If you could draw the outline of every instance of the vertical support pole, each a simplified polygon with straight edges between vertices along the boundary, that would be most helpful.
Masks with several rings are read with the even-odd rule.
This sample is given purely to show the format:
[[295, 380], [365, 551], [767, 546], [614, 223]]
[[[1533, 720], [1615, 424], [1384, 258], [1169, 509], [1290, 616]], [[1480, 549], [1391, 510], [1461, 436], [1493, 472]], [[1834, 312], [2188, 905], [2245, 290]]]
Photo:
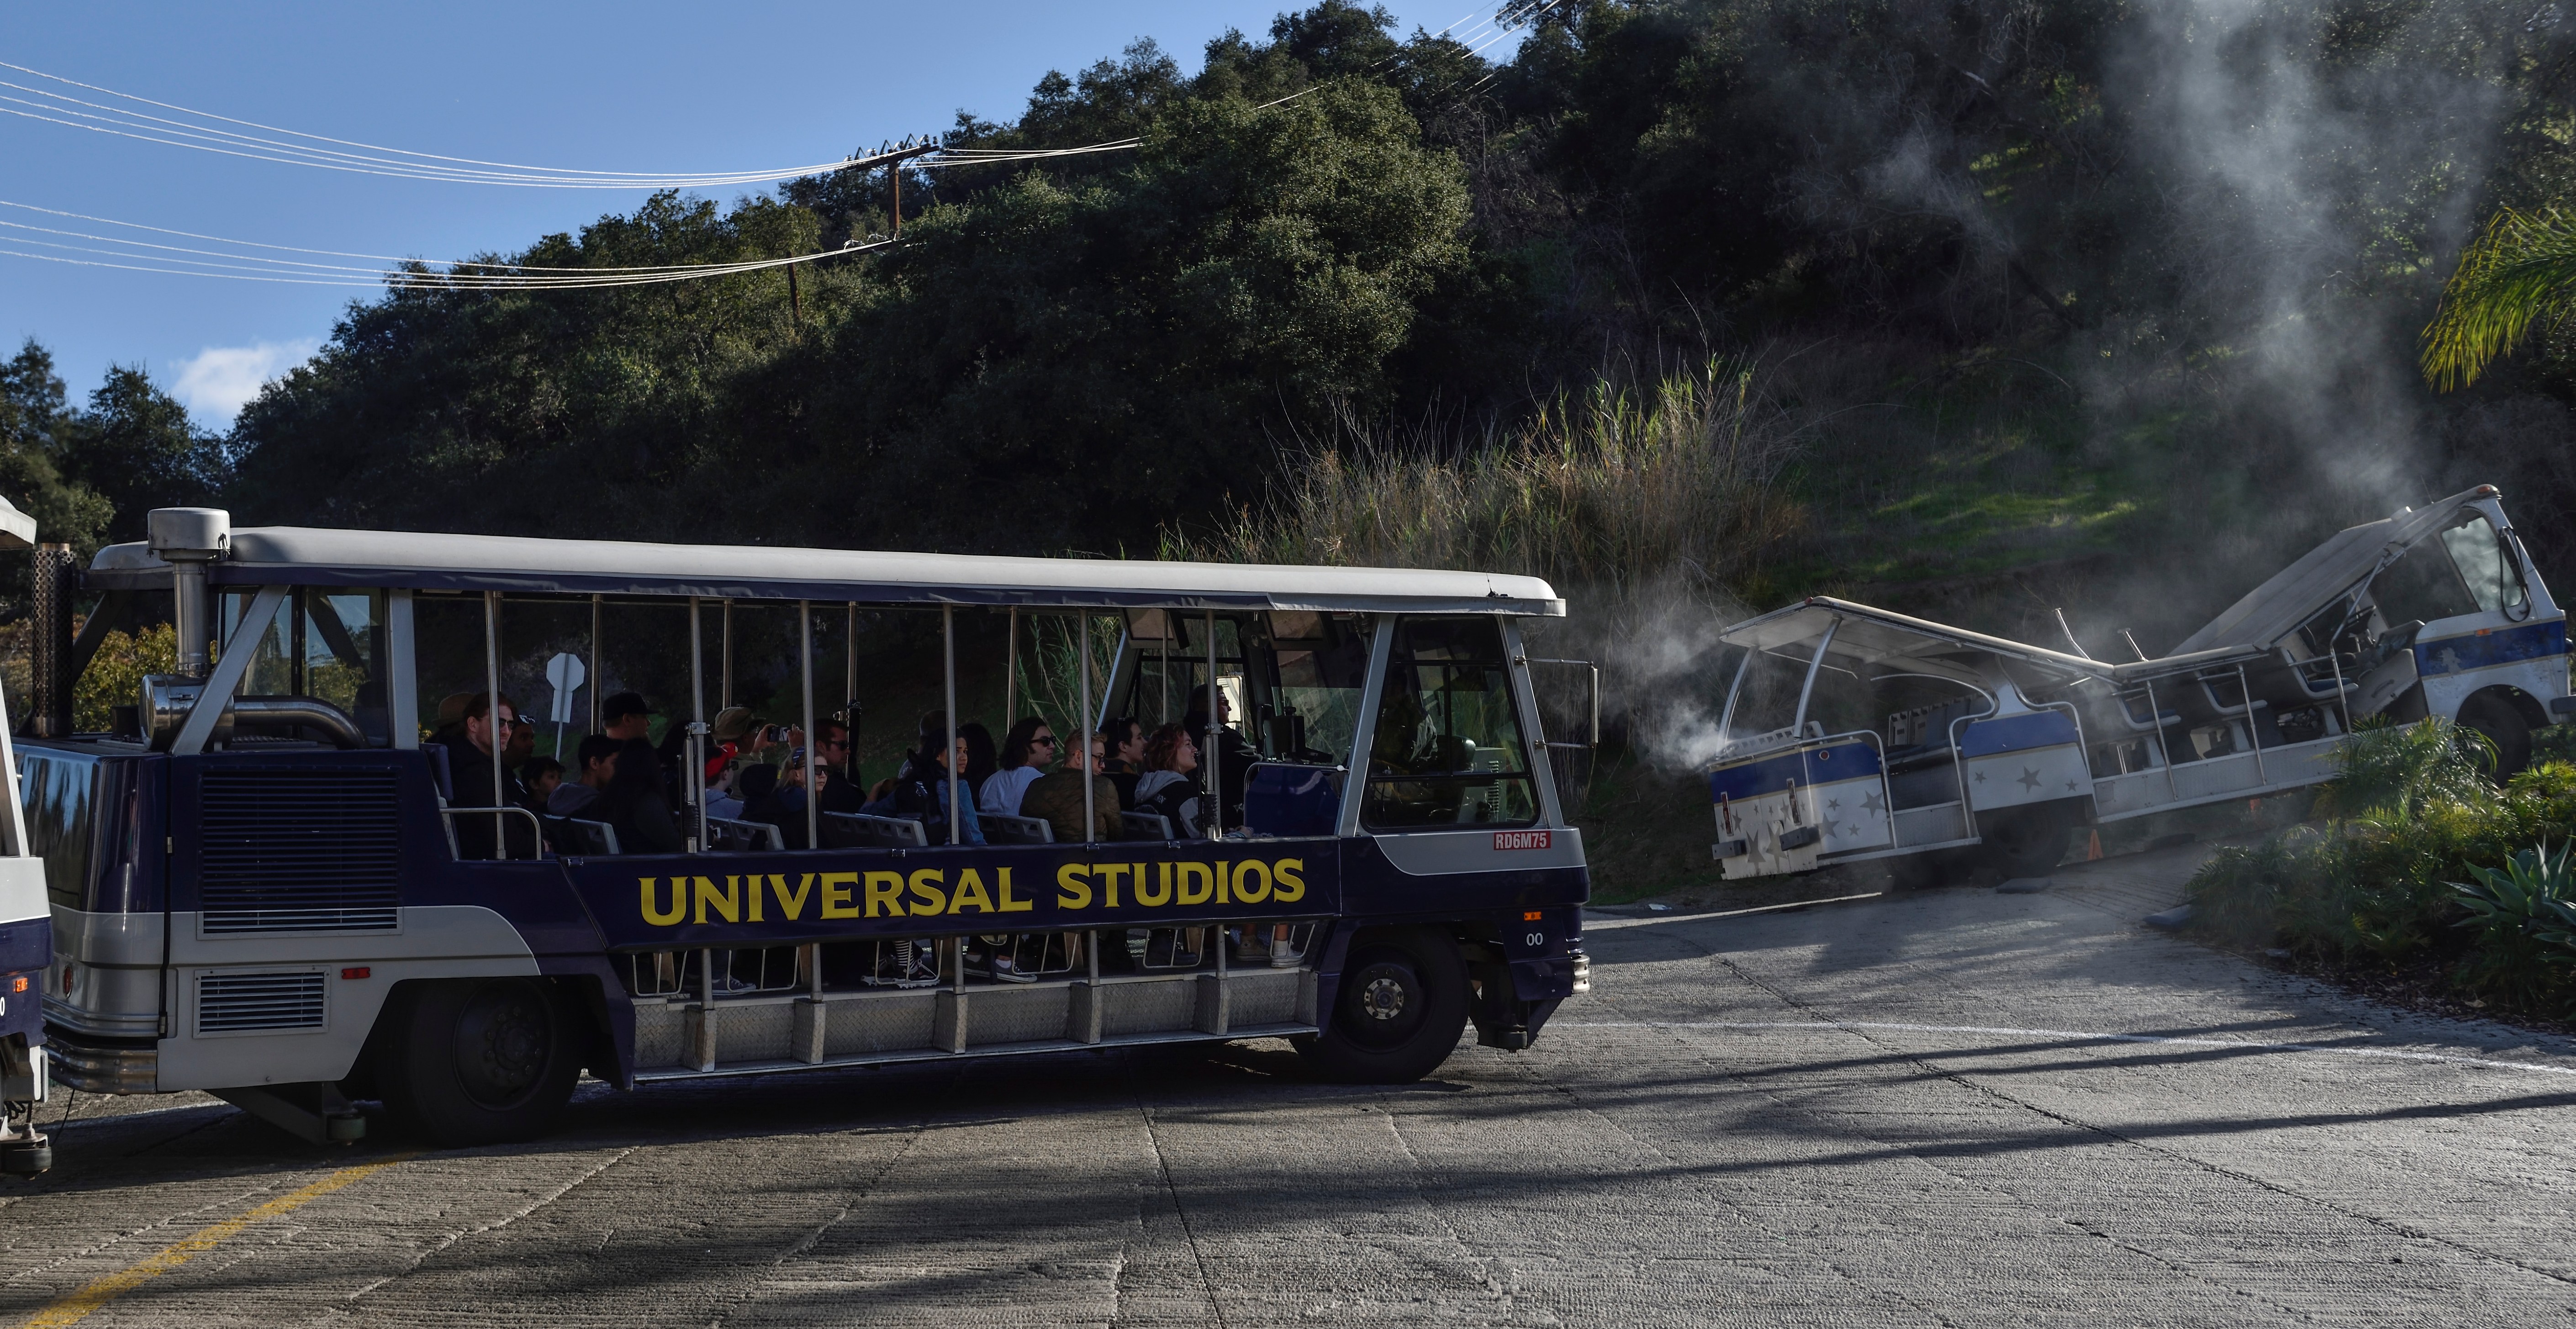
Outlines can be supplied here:
[[2241, 663], [2236, 669], [2240, 686], [2240, 699], [2244, 707], [2244, 724], [2250, 746], [2253, 751], [2259, 784], [2269, 784], [2262, 753], [2260, 732], [2256, 725], [2254, 712], [2255, 700], [2251, 695], [2244, 667]]
[[1097, 842], [1094, 779], [1098, 772], [1089, 758], [1094, 726], [1092, 721], [1091, 634], [1091, 614], [1086, 610], [1081, 616], [1078, 643], [1080, 655], [1080, 700], [1082, 722], [1079, 733], [1073, 735], [1074, 751], [1080, 754], [1083, 771], [1084, 811], [1084, 844]]
[[1207, 634], [1208, 674], [1207, 686], [1208, 724], [1203, 764], [1209, 772], [1208, 795], [1210, 806], [1208, 818], [1208, 839], [1222, 839], [1224, 807], [1222, 795], [1221, 755], [1217, 740], [1220, 723], [1216, 627], [1211, 610], [1206, 612], [1204, 619]]
[[1730, 688], [1719, 725], [1720, 755], [1729, 741], [1732, 718], [1735, 712], [1751, 667], [1758, 652], [1758, 648], [1748, 645]]
[[598, 734], [603, 728], [603, 695], [604, 677], [601, 672], [604, 607], [604, 596], [595, 593], [591, 598], [591, 626], [588, 677], [590, 712], [589, 732]]
[[487, 679], [487, 737], [491, 746], [490, 761], [494, 802], [495, 859], [508, 858], [506, 846], [507, 815], [497, 809], [502, 805], [503, 777], [503, 750], [509, 742], [500, 729], [499, 710], [501, 705], [498, 662], [498, 615], [500, 592], [487, 590], [484, 594]]
[[309, 695], [307, 672], [307, 606], [308, 588], [296, 587], [290, 592], [288, 604], [289, 629], [287, 646], [289, 691], [296, 695]]
[[800, 600], [798, 604], [800, 625], [800, 667], [804, 724], [803, 731], [806, 737], [805, 767], [806, 789], [805, 803], [807, 838], [807, 848], [819, 847], [819, 801], [820, 783], [817, 777], [818, 755], [813, 673], [813, 636], [809, 602]]
[[2328, 658], [2332, 667], [2339, 709], [2342, 711], [2344, 733], [2349, 734], [2352, 730], [2352, 724], [2349, 713], [2348, 697], [2340, 667], [2339, 657], [2329, 643]]
[[1002, 719], [1006, 726], [1016, 723], [1018, 707], [1017, 698], [1017, 649], [1019, 610], [1017, 606], [1009, 608], [1006, 644], [1005, 705]]
[[856, 694], [857, 683], [856, 630], [857, 602], [846, 602], [845, 607], [845, 682], [843, 692], [844, 711], [842, 716], [849, 742], [846, 751], [844, 778], [856, 782], [860, 775], [857, 740], [861, 717]]
[[899, 240], [902, 217], [901, 192], [901, 165], [902, 157], [898, 157], [888, 163], [889, 182], [891, 205], [891, 221], [890, 238]]
[[719, 710], [734, 705], [734, 658], [733, 603], [729, 598], [722, 601], [720, 678], [719, 695]]
[[692, 1036], [689, 1054], [694, 1068], [702, 1072], [714, 1071], [716, 1064], [716, 1020], [712, 966], [714, 951], [702, 948], [698, 952], [700, 974], [698, 1010], [689, 1032]]
[[2178, 783], [2174, 774], [2174, 760], [2167, 731], [2151, 680], [2144, 683], [2150, 706], [2150, 721], [2155, 737], [2157, 751], [2166, 771], [2170, 798], [2179, 801]]
[[689, 762], [688, 787], [693, 806], [692, 821], [694, 833], [686, 847], [693, 854], [704, 850], [707, 836], [703, 736], [706, 730], [703, 670], [703, 644], [701, 599], [693, 596], [689, 601], [690, 631], [691, 720], [686, 748]]
[[[954, 633], [953, 628], [954, 605], [942, 605], [946, 736], [945, 764], [949, 789], [948, 825], [949, 842], [952, 846], [962, 843], [963, 808], [959, 801], [962, 778], [956, 753], [958, 728]], [[960, 981], [962, 987], [962, 941], [958, 959]]]
[[1158, 645], [1159, 659], [1157, 725], [1169, 722], [1170, 645], [1174, 621], [1172, 610], [1162, 610], [1162, 632]]
[[1829, 622], [1803, 680], [1791, 729], [1792, 741], [1802, 740], [1808, 707], [1813, 687], [1831, 643], [1843, 620], [1838, 615]]

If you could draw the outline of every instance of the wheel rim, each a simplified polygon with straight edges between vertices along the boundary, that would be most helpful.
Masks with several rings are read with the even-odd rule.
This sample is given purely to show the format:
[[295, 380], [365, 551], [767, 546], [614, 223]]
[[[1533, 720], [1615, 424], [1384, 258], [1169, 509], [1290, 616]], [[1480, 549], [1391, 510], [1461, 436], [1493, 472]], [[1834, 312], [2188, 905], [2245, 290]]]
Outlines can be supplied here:
[[1383, 1049], [1402, 1045], [1421, 1027], [1428, 1004], [1420, 979], [1410, 966], [1390, 958], [1368, 961], [1346, 976], [1340, 1024], [1343, 1033], [1353, 1042], [1366, 1047]]
[[525, 1099], [539, 1086], [551, 1058], [553, 1035], [550, 1014], [541, 995], [525, 984], [489, 984], [478, 989], [458, 1014], [452, 1046], [459, 1085], [468, 1097], [485, 1108], [508, 1108]]

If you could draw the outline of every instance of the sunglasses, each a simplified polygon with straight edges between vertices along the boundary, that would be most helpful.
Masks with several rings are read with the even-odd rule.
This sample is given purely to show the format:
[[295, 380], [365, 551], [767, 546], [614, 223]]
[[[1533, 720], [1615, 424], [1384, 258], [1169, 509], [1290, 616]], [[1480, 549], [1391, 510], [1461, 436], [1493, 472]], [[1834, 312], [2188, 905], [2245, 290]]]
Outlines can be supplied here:
[[1032, 737], [1029, 741], [1031, 746], [1042, 746], [1052, 747], [1056, 746], [1057, 741], [1053, 736], [1042, 735]]

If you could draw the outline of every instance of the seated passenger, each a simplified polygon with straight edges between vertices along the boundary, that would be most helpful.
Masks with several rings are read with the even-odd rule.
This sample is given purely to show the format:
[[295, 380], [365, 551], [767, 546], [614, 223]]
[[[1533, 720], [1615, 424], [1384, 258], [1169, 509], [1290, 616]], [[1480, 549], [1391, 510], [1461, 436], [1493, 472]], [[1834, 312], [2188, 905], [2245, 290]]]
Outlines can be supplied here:
[[593, 734], [584, 738], [576, 749], [576, 759], [581, 768], [577, 781], [560, 785], [547, 800], [546, 810], [550, 815], [596, 821], [598, 805], [615, 772], [622, 743], [604, 734]]
[[825, 719], [818, 723], [814, 752], [816, 761], [827, 777], [821, 785], [821, 813], [856, 813], [869, 798], [857, 779], [852, 760], [852, 736], [849, 727], [840, 720]]
[[[916, 819], [922, 823], [928, 843], [935, 846], [949, 843], [948, 812], [951, 803], [949, 769], [950, 758], [962, 765], [966, 757], [966, 741], [961, 733], [953, 749], [945, 749], [944, 734], [933, 732], [921, 734], [921, 747], [908, 753], [903, 769], [886, 798], [869, 804], [861, 810], [871, 815]], [[958, 798], [958, 843], [979, 845], [986, 844], [971, 796]]]
[[[1094, 734], [1087, 753], [1069, 754], [1063, 766], [1032, 783], [1021, 802], [1021, 815], [1045, 819], [1052, 827], [1056, 843], [1110, 842], [1121, 838], [1120, 806], [1115, 785], [1105, 776], [1095, 773], [1105, 751], [1105, 735]], [[1084, 828], [1085, 782], [1091, 790], [1092, 825], [1087, 835]]]
[[783, 846], [792, 849], [805, 847], [805, 829], [801, 796], [792, 810], [786, 806], [779, 768], [768, 764], [753, 764], [741, 768], [736, 783], [741, 796], [738, 820], [772, 826], [778, 829]]
[[980, 813], [1022, 816], [1022, 798], [1029, 786], [1039, 779], [1056, 756], [1057, 741], [1044, 719], [1031, 715], [1012, 724], [999, 753], [999, 769], [978, 786], [977, 805]]
[[[1234, 726], [1231, 698], [1220, 689], [1217, 694], [1216, 765], [1213, 782], [1226, 827], [1231, 828], [1241, 825], [1245, 775], [1251, 765], [1261, 760], [1260, 751]], [[1203, 694], [1182, 719], [1195, 744], [1204, 744], [1210, 729]], [[1208, 754], [1202, 750], [1202, 766]]]
[[521, 780], [526, 790], [527, 806], [534, 811], [544, 813], [553, 793], [563, 784], [565, 768], [562, 762], [550, 757], [531, 757], [519, 767]]
[[1148, 735], [1141, 722], [1133, 717], [1121, 717], [1111, 721], [1104, 731], [1110, 738], [1110, 750], [1101, 771], [1119, 790], [1123, 809], [1133, 810], [1136, 785], [1144, 772], [1144, 756]]
[[1200, 823], [1202, 790], [1195, 776], [1198, 765], [1198, 750], [1189, 731], [1181, 724], [1167, 724], [1157, 729], [1148, 741], [1145, 756], [1146, 773], [1137, 782], [1135, 812], [1160, 814], [1169, 819], [1175, 834], [1182, 838], [1200, 838], [1205, 831]]
[[685, 772], [680, 771], [680, 756], [686, 737], [685, 725], [672, 724], [658, 749], [650, 738], [651, 706], [641, 695], [630, 691], [610, 695], [602, 704], [602, 721], [606, 735], [619, 740], [632, 755], [622, 763], [622, 772], [630, 779], [640, 778], [632, 768], [649, 770], [655, 790], [664, 798], [666, 807], [678, 804], [677, 788]]
[[[503, 767], [496, 787], [493, 757], [496, 739], [506, 749], [509, 731], [518, 725], [516, 707], [505, 694], [500, 699], [496, 715], [489, 694], [475, 694], [466, 706], [462, 724], [463, 743], [450, 746], [451, 777], [456, 793], [453, 808], [526, 807], [526, 793], [514, 774]], [[497, 858], [495, 817], [466, 815], [453, 818], [459, 854], [468, 860]], [[535, 828], [523, 817], [505, 816], [499, 842], [509, 858], [524, 859], [536, 858]]]
[[627, 740], [620, 747], [614, 769], [590, 819], [606, 822], [615, 829], [623, 853], [680, 853], [684, 847], [682, 831], [665, 796], [654, 749], [640, 738]]
[[968, 797], [972, 799], [987, 779], [999, 769], [997, 747], [987, 728], [979, 723], [970, 721], [959, 726], [957, 732], [959, 739], [966, 746], [960, 769]]
[[708, 816], [726, 819], [741, 819], [745, 802], [740, 786], [741, 777], [751, 764], [734, 755], [720, 751], [708, 761], [709, 770], [705, 785]]

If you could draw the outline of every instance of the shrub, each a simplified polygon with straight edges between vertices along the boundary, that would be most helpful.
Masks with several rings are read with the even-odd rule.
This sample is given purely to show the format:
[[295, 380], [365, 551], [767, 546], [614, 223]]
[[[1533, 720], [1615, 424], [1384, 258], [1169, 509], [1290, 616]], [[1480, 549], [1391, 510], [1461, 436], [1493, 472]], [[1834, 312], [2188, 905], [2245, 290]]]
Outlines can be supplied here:
[[2467, 915], [2453, 926], [2475, 933], [2477, 944], [2457, 975], [2464, 986], [2490, 992], [2520, 1006], [2563, 1008], [2571, 969], [2576, 969], [2576, 897], [2576, 876], [2570, 861], [2576, 842], [2571, 840], [2552, 853], [2544, 844], [2520, 850], [2500, 868], [2470, 867], [2474, 882], [2450, 884]]

